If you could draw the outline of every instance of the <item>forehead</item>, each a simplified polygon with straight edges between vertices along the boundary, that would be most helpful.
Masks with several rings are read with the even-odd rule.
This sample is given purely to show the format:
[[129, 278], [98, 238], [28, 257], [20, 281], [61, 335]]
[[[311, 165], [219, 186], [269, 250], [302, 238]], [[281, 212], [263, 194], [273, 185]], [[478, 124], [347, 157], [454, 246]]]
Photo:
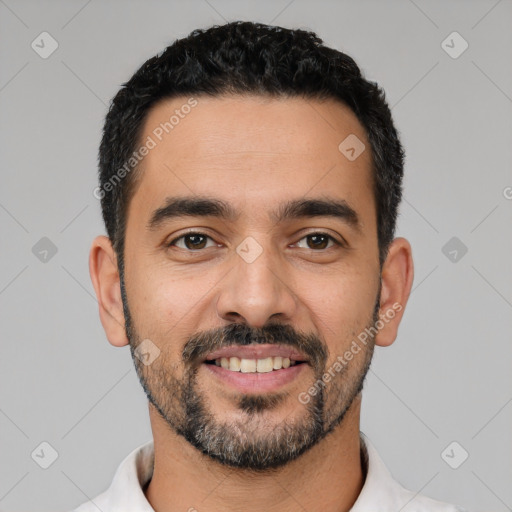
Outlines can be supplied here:
[[[163, 101], [153, 107], [144, 123], [140, 141], [151, 147], [139, 165], [141, 179], [132, 201], [135, 208], [155, 207], [168, 196], [199, 194], [220, 197], [240, 206], [252, 201], [259, 201], [260, 206], [284, 199], [295, 199], [309, 194], [337, 196], [347, 200], [360, 201], [372, 194], [371, 161], [370, 147], [363, 128], [351, 110], [339, 101], [296, 98], [275, 98], [259, 96], [233, 96], [213, 97], [197, 96], [175, 98]], [[360, 144], [355, 149], [367, 148], [354, 160], [349, 159], [338, 147], [346, 140]]]

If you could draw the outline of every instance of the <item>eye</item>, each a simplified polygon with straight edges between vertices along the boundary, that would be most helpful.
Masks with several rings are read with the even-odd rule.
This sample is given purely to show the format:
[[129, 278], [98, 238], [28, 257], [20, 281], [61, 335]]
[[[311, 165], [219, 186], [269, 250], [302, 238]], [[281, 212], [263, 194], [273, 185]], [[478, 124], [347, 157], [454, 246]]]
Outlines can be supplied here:
[[203, 249], [217, 245], [212, 238], [206, 235], [201, 233], [192, 232], [181, 236], [175, 239], [168, 243], [168, 247], [175, 246], [182, 249], [187, 250], [194, 251]]
[[[315, 250], [324, 250], [329, 248], [335, 245], [341, 245], [341, 243], [336, 240], [331, 236], [324, 233], [311, 233], [304, 237], [295, 244], [296, 246]], [[306, 241], [305, 246], [303, 241]]]

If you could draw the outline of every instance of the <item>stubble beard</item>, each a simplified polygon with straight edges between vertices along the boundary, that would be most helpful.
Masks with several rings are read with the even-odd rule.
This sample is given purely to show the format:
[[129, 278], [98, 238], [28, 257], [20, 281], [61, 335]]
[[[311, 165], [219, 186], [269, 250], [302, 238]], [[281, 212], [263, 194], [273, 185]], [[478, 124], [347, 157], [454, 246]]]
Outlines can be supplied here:
[[[373, 356], [374, 340], [373, 335], [350, 364], [337, 373], [328, 384], [317, 386], [317, 392], [307, 404], [302, 404], [297, 397], [291, 397], [286, 393], [278, 393], [257, 395], [241, 394], [237, 399], [237, 410], [243, 412], [242, 419], [222, 421], [207, 407], [207, 399], [201, 391], [197, 381], [198, 367], [186, 367], [182, 376], [178, 377], [172, 362], [166, 360], [164, 351], [150, 366], [145, 366], [134, 353], [141, 339], [134, 328], [122, 280], [121, 283], [127, 335], [129, 339], [132, 356], [139, 379], [149, 401], [172, 430], [213, 460], [230, 467], [258, 471], [268, 471], [279, 468], [294, 460], [317, 444], [340, 425], [349, 409], [361, 392]], [[302, 409], [303, 413], [290, 419], [291, 413], [277, 424], [265, 419], [285, 401], [295, 401], [294, 411]], [[327, 350], [324, 346], [324, 356], [318, 358], [314, 367], [314, 378], [311, 384], [320, 383], [327, 369]], [[265, 328], [256, 329], [258, 339], [265, 343]], [[377, 303], [373, 315], [373, 325], [378, 317]]]

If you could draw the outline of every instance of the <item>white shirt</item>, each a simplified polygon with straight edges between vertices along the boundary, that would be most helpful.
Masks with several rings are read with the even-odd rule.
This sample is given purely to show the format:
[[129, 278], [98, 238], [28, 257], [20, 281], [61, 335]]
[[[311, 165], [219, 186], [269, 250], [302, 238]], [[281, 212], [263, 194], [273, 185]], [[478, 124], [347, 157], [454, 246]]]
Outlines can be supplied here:
[[[365, 482], [360, 494], [350, 512], [465, 512], [462, 508], [439, 502], [404, 489], [399, 483], [394, 480], [375, 449], [365, 436], [361, 433], [361, 444], [366, 463], [367, 471]], [[128, 512], [155, 512], [144, 495], [143, 488], [152, 479], [154, 460], [154, 446], [153, 441], [149, 441], [133, 451], [125, 458], [118, 468], [109, 489], [93, 500], [85, 503], [72, 512]]]

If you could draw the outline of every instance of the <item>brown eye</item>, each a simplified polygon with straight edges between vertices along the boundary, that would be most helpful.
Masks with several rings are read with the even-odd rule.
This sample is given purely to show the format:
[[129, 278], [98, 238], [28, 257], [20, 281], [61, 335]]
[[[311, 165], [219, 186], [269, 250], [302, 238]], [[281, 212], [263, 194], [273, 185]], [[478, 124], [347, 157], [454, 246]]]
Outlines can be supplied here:
[[[173, 240], [169, 245], [178, 247], [182, 249], [193, 251], [196, 250], [200, 250], [212, 246], [213, 240], [209, 236], [199, 233], [189, 233]], [[211, 241], [210, 245], [207, 244]]]
[[334, 238], [326, 234], [322, 233], [314, 233], [306, 236], [301, 239], [296, 245], [300, 247], [305, 248], [316, 250], [322, 250], [327, 249], [338, 243]]
[[323, 249], [327, 248], [329, 241], [329, 237], [325, 235], [310, 235], [307, 237], [308, 241], [308, 247], [312, 249]]
[[206, 243], [207, 237], [206, 237], [202, 235], [188, 235], [184, 237], [184, 241], [187, 248], [192, 250], [205, 248]]

